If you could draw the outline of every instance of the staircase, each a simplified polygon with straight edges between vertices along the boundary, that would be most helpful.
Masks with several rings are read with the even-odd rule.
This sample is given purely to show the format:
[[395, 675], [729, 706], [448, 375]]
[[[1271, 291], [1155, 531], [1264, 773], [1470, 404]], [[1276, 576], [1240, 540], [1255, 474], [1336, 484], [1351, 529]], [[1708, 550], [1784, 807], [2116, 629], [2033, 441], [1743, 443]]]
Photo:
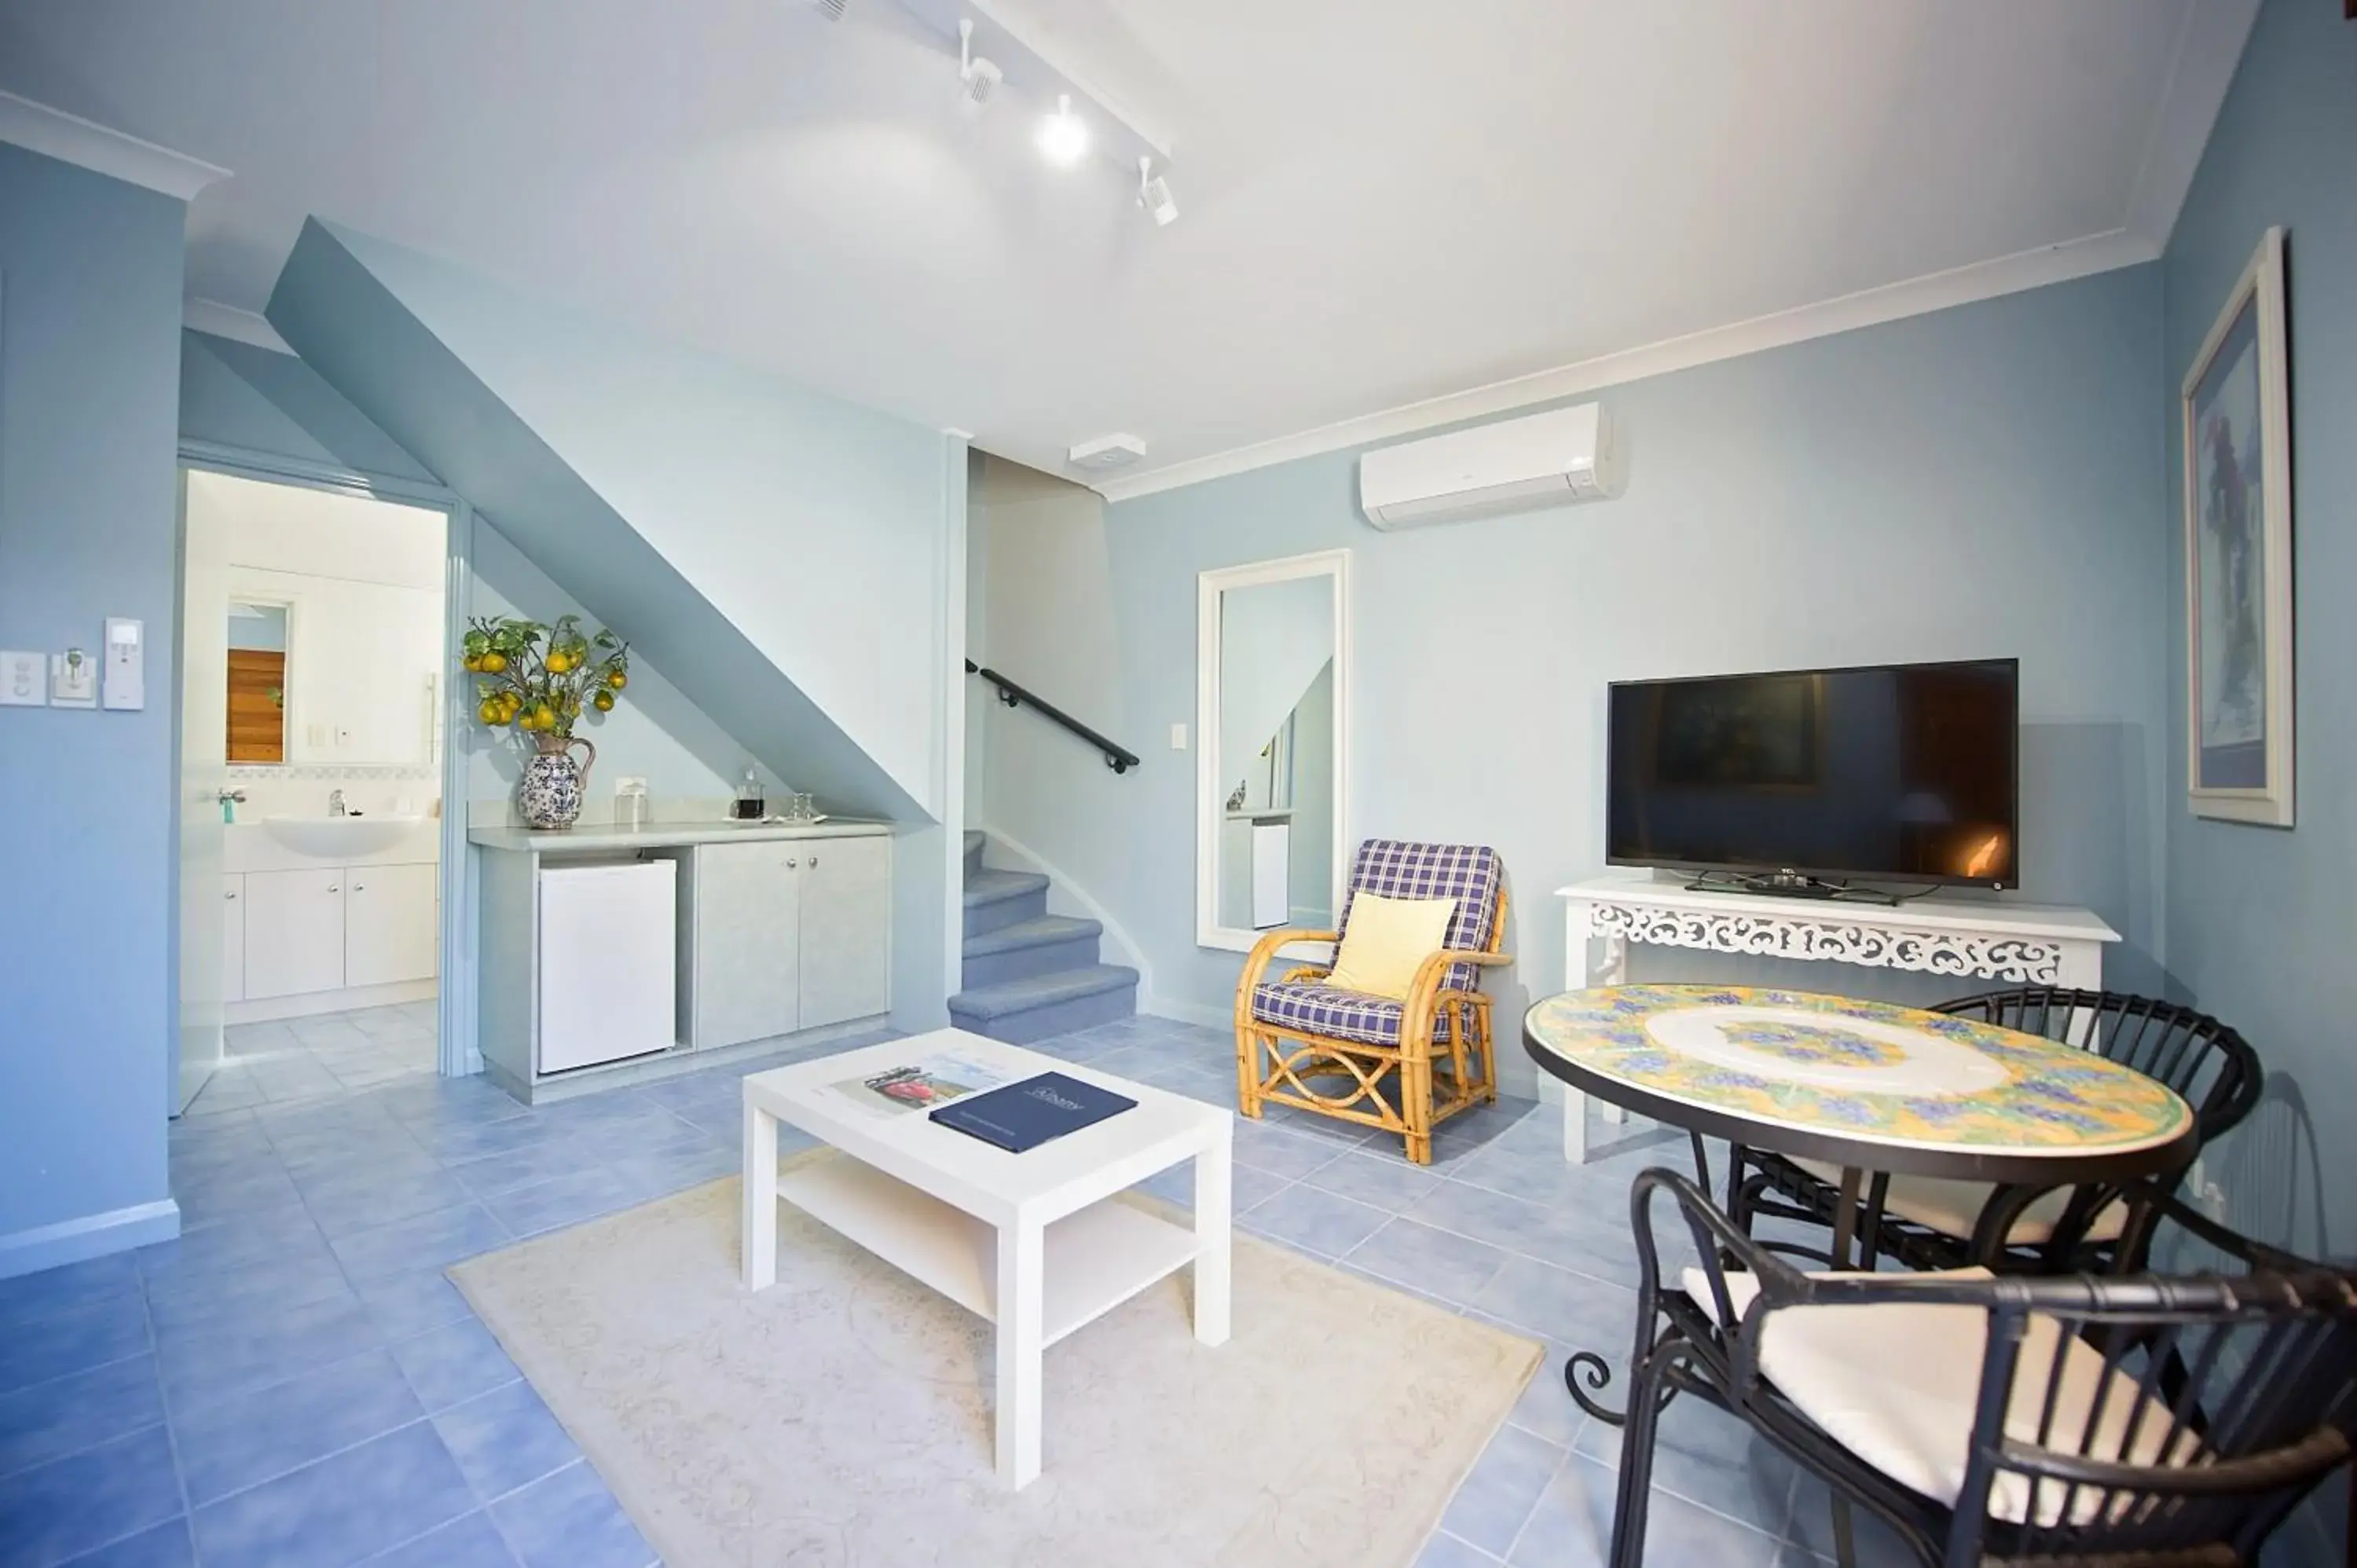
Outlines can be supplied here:
[[961, 1029], [1012, 1043], [1025, 1044], [1134, 1015], [1138, 974], [1134, 969], [1099, 962], [1100, 921], [1052, 915], [1047, 911], [1047, 875], [990, 869], [982, 865], [986, 835], [970, 831], [964, 836], [964, 879], [961, 991], [947, 999], [952, 1024]]

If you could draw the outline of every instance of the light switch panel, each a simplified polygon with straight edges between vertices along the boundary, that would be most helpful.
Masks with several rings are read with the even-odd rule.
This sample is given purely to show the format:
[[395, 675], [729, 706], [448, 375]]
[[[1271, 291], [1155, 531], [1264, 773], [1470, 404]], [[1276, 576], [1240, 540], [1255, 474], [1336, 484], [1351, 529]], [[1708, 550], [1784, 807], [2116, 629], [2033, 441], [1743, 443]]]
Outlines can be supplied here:
[[1183, 722], [1171, 725], [1169, 734], [1169, 747], [1174, 751], [1183, 751], [1187, 749], [1188, 742], [1188, 727]]
[[0, 651], [0, 705], [42, 706], [48, 703], [44, 686], [44, 658], [39, 651]]
[[110, 710], [137, 710], [144, 707], [144, 624], [136, 618], [110, 618], [106, 620], [103, 667], [103, 706]]
[[82, 649], [70, 649], [65, 653], [50, 655], [50, 706], [90, 709], [97, 706], [97, 661]]

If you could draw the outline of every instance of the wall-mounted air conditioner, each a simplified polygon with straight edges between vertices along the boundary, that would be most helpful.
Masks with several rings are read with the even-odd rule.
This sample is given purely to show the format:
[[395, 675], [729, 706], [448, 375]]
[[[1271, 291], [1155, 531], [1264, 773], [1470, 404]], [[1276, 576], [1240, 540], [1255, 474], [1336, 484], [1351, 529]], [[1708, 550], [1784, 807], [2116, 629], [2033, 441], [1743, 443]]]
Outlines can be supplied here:
[[1589, 403], [1513, 419], [1368, 452], [1360, 460], [1361, 509], [1373, 526], [1387, 530], [1460, 520], [1617, 496], [1622, 485], [1622, 454], [1609, 415], [1599, 404]]

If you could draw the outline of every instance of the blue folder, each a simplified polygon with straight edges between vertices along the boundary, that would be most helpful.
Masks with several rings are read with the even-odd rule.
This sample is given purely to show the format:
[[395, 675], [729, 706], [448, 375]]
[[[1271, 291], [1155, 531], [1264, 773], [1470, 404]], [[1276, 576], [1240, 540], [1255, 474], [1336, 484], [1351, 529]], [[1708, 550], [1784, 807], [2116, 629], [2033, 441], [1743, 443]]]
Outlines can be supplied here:
[[929, 1114], [933, 1121], [1010, 1152], [1020, 1153], [1133, 1108], [1135, 1100], [1056, 1072], [1049, 1072], [977, 1095], [963, 1097], [934, 1109]]

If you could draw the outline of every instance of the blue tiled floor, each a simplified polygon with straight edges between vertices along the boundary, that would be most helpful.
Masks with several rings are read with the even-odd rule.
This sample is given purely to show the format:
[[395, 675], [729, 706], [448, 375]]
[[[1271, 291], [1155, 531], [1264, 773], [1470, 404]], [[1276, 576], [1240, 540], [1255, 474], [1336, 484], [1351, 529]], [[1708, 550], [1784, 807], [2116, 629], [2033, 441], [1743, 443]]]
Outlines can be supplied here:
[[[0, 1283], [0, 1568], [107, 1564], [326, 1568], [364, 1563], [419, 1568], [648, 1568], [654, 1552], [441, 1271], [455, 1260], [703, 1183], [737, 1168], [740, 1068], [528, 1110], [480, 1080], [443, 1081], [418, 1069], [414, 1030], [381, 1017], [372, 1031], [339, 1019], [264, 1041], [276, 1076], [227, 1073], [171, 1131], [172, 1175], [187, 1228], [178, 1241]], [[1508, 1101], [1444, 1126], [1429, 1170], [1406, 1166], [1394, 1140], [1284, 1112], [1238, 1127], [1234, 1201], [1242, 1228], [1550, 1344], [1548, 1360], [1450, 1507], [1418, 1568], [1599, 1563], [1609, 1530], [1617, 1434], [1585, 1421], [1561, 1387], [1561, 1356], [1574, 1344], [1626, 1355], [1635, 1272], [1625, 1217], [1628, 1179], [1646, 1163], [1683, 1163], [1682, 1146], [1641, 1149], [1576, 1169], [1561, 1163], [1556, 1122], [1529, 1102]], [[1813, 1563], [1828, 1546], [1823, 1492], [1715, 1411], [1687, 1402], [1665, 1423], [1648, 1560], [1725, 1568]], [[1049, 1041], [1040, 1048], [1223, 1104], [1234, 1099], [1232, 1046], [1224, 1032], [1137, 1018]], [[1190, 1185], [1183, 1169], [1148, 1185], [1183, 1205]]]

